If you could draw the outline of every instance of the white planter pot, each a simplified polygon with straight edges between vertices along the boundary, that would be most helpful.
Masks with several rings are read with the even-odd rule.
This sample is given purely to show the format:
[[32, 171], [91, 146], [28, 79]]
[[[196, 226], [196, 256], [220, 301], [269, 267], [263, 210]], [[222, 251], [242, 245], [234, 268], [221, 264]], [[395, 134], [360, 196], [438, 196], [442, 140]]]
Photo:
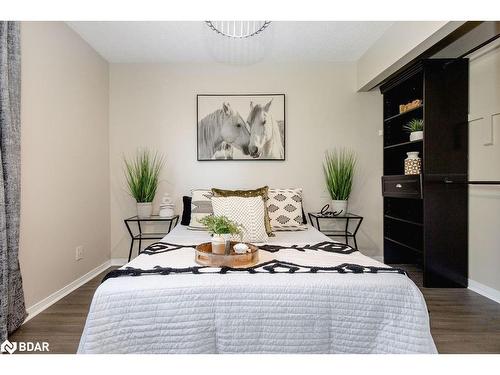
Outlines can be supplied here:
[[345, 216], [345, 215], [348, 211], [347, 212], [348, 202], [347, 200], [332, 200], [331, 203], [331, 211], [335, 212], [340, 215], [337, 216]]
[[151, 216], [153, 207], [152, 202], [144, 203], [139, 203], [138, 201], [137, 206], [137, 216], [140, 218], [147, 218]]
[[415, 131], [410, 133], [410, 141], [414, 141], [423, 139], [423, 131]]
[[221, 255], [225, 254], [226, 242], [230, 240], [230, 235], [224, 234], [222, 235], [214, 234], [211, 241], [212, 247], [212, 253]]

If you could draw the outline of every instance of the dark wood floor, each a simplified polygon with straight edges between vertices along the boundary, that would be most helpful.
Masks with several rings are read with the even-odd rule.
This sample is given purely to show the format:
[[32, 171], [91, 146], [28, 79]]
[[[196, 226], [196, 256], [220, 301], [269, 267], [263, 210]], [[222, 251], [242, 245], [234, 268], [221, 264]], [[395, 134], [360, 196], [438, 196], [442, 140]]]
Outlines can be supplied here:
[[50, 347], [50, 353], [54, 353], [67, 354], [76, 353], [83, 330], [94, 292], [100, 284], [105, 274], [112, 269], [109, 269], [74, 291], [24, 324], [8, 338], [12, 341], [45, 341], [49, 343]]
[[445, 288], [422, 288], [422, 273], [415, 266], [405, 265], [398, 266], [405, 269], [410, 277], [421, 290], [426, 300], [431, 322], [431, 332], [439, 353], [500, 353], [500, 304], [478, 294], [468, 289], [458, 288], [449, 289]]
[[[406, 269], [412, 279], [421, 289], [427, 302], [431, 320], [431, 331], [437, 347], [440, 353], [500, 353], [500, 305], [467, 289], [432, 289], [422, 288], [422, 274], [413, 266], [400, 266]], [[80, 339], [93, 294], [103, 277], [106, 271], [64, 298], [20, 327], [9, 339], [16, 341], [49, 341], [51, 353], [75, 353]]]

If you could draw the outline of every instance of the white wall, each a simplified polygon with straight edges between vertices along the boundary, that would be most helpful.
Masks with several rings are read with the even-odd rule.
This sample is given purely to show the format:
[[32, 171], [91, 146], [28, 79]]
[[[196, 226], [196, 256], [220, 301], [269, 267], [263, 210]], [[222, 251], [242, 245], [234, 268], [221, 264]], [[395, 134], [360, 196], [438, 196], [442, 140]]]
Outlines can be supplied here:
[[[470, 137], [469, 172], [471, 180], [500, 180], [500, 46], [498, 42], [495, 49], [488, 48], [488, 51], [481, 51], [471, 58], [470, 65], [470, 104], [469, 117], [470, 121], [469, 130]], [[469, 192], [469, 278], [495, 290], [500, 299], [500, 186], [471, 186]]]
[[358, 86], [359, 90], [364, 91], [370, 90], [396, 71], [416, 58], [429, 48], [462, 25], [465, 22], [459, 21], [400, 21], [394, 23], [363, 55], [357, 62], [358, 70]]
[[[22, 74], [21, 137], [21, 204], [20, 259], [26, 302], [28, 308], [109, 259], [109, 157], [108, 134], [108, 64], [73, 31], [61, 22], [22, 22], [21, 29]], [[84, 259], [75, 262], [75, 246], [84, 245]]]
[[[122, 157], [132, 155], [138, 147], [145, 146], [164, 153], [167, 161], [157, 199], [167, 190], [174, 197], [177, 211], [181, 211], [181, 195], [188, 195], [191, 188], [209, 188], [215, 186], [229, 188], [251, 188], [267, 184], [272, 187], [303, 187], [306, 211], [317, 211], [328, 201], [322, 173], [322, 160], [326, 149], [341, 146], [352, 147], [359, 154], [359, 168], [351, 201], [351, 210], [365, 216], [359, 237], [361, 249], [367, 254], [380, 256], [382, 252], [382, 201], [380, 189], [380, 177], [382, 173], [382, 140], [377, 133], [382, 117], [382, 99], [379, 93], [356, 93], [356, 64], [300, 64], [237, 66], [214, 64], [110, 64], [110, 159], [111, 181], [111, 240], [112, 258], [124, 257], [128, 254], [129, 240], [122, 219], [135, 213], [134, 201], [125, 192]], [[196, 161], [196, 97], [197, 93], [286, 93], [286, 162], [281, 162], [200, 162]]]

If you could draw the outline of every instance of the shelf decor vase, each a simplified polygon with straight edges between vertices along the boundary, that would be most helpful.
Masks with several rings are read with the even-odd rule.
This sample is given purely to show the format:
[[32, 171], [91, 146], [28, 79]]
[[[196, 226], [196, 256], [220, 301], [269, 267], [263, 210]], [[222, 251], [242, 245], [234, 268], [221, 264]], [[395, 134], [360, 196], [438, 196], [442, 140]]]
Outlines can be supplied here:
[[338, 216], [345, 216], [347, 213], [348, 201], [346, 200], [332, 200], [331, 203], [331, 211], [335, 213], [337, 217]]
[[410, 141], [415, 141], [424, 139], [423, 138], [423, 131], [415, 131], [410, 133]]
[[407, 157], [404, 162], [404, 167], [405, 175], [417, 175], [421, 173], [422, 159], [418, 156], [420, 152], [407, 152]]

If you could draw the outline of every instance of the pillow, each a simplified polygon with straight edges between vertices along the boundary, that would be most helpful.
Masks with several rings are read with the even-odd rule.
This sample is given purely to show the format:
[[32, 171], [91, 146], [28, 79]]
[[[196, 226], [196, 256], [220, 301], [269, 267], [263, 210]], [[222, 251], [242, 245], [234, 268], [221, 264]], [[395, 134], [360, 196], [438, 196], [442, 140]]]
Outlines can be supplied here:
[[215, 216], [224, 216], [238, 224], [242, 227], [242, 237], [235, 236], [234, 240], [240, 240], [246, 242], [265, 242], [269, 239], [265, 229], [264, 220], [265, 204], [262, 196], [250, 197], [241, 197], [232, 196], [228, 197], [212, 197], [213, 212]]
[[187, 226], [190, 224], [191, 216], [191, 202], [192, 198], [188, 196], [183, 196], [183, 211], [181, 221], [181, 225]]
[[212, 204], [211, 202], [212, 194], [210, 190], [196, 189], [198, 190], [192, 190], [191, 201], [191, 216], [189, 225], [187, 229], [198, 230], [206, 230], [205, 226], [198, 221], [203, 218], [213, 214]]
[[[245, 197], [250, 197], [261, 196], [265, 203], [268, 199], [268, 185], [260, 188], [252, 190], [227, 190], [212, 188], [212, 192], [214, 197], [228, 197], [232, 196]], [[264, 208], [264, 214], [265, 226], [268, 236], [274, 236], [272, 230], [270, 222], [269, 215], [267, 208], [267, 203]]]
[[269, 197], [267, 204], [271, 224], [273, 231], [291, 231], [306, 230], [307, 228], [304, 222], [302, 203], [302, 188], [297, 188], [295, 189], [269, 189], [268, 193]]

